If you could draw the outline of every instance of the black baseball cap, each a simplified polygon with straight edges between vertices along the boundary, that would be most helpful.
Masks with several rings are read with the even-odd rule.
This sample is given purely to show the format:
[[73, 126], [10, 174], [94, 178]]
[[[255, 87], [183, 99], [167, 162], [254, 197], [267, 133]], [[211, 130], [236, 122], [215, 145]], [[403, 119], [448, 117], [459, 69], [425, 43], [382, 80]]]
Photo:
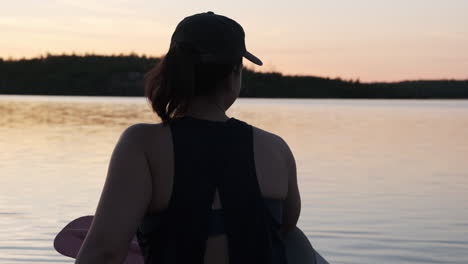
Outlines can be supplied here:
[[246, 50], [245, 41], [245, 33], [241, 25], [230, 18], [210, 12], [201, 13], [186, 17], [178, 24], [171, 38], [171, 46], [178, 44], [182, 44], [189, 45], [196, 50], [199, 54], [201, 62], [210, 63], [233, 63], [244, 57], [253, 63], [259, 65], [263, 65], [261, 60]]

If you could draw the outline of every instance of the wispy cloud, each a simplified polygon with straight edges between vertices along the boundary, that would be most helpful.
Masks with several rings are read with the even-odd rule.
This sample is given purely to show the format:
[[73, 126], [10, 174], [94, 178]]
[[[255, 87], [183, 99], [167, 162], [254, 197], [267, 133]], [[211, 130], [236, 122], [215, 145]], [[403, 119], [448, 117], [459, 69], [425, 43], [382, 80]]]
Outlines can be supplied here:
[[27, 33], [64, 34], [78, 34], [84, 36], [96, 37], [117, 36], [124, 38], [139, 36], [158, 35], [166, 36], [172, 33], [173, 28], [167, 26], [159, 23], [157, 21], [144, 18], [122, 18], [118, 19], [107, 17], [83, 16], [78, 19], [52, 19], [44, 17], [24, 17], [19, 16], [15, 17], [0, 17], [0, 27], [4, 34], [8, 31], [23, 31]]
[[56, 3], [60, 4], [66, 8], [82, 11], [94, 12], [98, 12], [102, 14], [115, 15], [123, 15], [128, 16], [126, 15], [135, 16], [138, 10], [132, 8], [132, 1], [124, 0], [111, 0], [113, 1], [105, 0], [78, 0], [80, 1], [72, 0], [55, 0]]

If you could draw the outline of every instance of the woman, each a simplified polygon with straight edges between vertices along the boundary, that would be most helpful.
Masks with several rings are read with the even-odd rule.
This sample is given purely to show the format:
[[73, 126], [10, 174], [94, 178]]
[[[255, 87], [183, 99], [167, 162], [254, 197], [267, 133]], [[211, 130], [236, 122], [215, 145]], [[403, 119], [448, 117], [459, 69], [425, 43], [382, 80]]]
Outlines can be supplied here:
[[163, 122], [158, 124], [135, 124], [126, 129], [120, 138], [113, 152], [104, 188], [92, 224], [76, 260], [76, 264], [107, 263], [124, 263], [130, 242], [136, 233], [146, 263], [205, 263], [209, 264], [238, 263], [287, 263], [280, 235], [296, 227], [300, 212], [300, 197], [297, 184], [295, 160], [287, 144], [278, 136], [226, 115], [226, 111], [240, 95], [243, 57], [261, 66], [261, 61], [245, 49], [244, 31], [238, 23], [226, 17], [209, 12], [190, 16], [181, 21], [173, 34], [169, 51], [159, 64], [145, 75], [145, 92], [154, 110]]

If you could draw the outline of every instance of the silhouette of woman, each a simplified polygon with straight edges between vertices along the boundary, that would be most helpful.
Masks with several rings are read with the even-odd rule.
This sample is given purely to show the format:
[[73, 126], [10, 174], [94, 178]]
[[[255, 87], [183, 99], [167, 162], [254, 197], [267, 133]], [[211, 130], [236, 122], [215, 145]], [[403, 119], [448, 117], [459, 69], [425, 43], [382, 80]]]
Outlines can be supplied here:
[[60, 253], [76, 258], [76, 264], [105, 263], [141, 263], [150, 264], [201, 263], [209, 264], [316, 263], [314, 251], [303, 234], [296, 228], [301, 206], [293, 154], [286, 143], [281, 137], [226, 115], [226, 111], [238, 97], [241, 89], [242, 59], [245, 58], [258, 65], [262, 65], [262, 61], [246, 50], [243, 29], [238, 23], [227, 17], [208, 12], [188, 16], [180, 22], [172, 36], [169, 51], [154, 68], [145, 75], [145, 95], [162, 122], [155, 124], [136, 124], [129, 127], [122, 134], [112, 154], [104, 187], [94, 216], [81, 217], [67, 225], [56, 238], [55, 247]]

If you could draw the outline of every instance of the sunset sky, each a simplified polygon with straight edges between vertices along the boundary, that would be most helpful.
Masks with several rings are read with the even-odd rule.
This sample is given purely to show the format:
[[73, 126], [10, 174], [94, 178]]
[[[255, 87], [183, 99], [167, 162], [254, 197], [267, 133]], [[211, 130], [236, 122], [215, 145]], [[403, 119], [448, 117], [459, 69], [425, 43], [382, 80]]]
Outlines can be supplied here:
[[[27, 0], [3, 1], [0, 9], [0, 57], [7, 58], [33, 57], [47, 53], [78, 53], [116, 54], [132, 52], [154, 56], [163, 55], [167, 50], [172, 32], [179, 21], [189, 15], [210, 10], [232, 18], [239, 22], [246, 30], [246, 47], [265, 62], [263, 67], [255, 67], [256, 70], [279, 71], [288, 74], [312, 75], [335, 78], [356, 79], [363, 81], [394, 81], [412, 79], [438, 79], [445, 78], [468, 79], [468, 0], [321, 0], [260, 1], [256, 0], [216, 1], [199, 0], [193, 1], [103, 0]], [[246, 63], [247, 67], [254, 68], [252, 64]]]

